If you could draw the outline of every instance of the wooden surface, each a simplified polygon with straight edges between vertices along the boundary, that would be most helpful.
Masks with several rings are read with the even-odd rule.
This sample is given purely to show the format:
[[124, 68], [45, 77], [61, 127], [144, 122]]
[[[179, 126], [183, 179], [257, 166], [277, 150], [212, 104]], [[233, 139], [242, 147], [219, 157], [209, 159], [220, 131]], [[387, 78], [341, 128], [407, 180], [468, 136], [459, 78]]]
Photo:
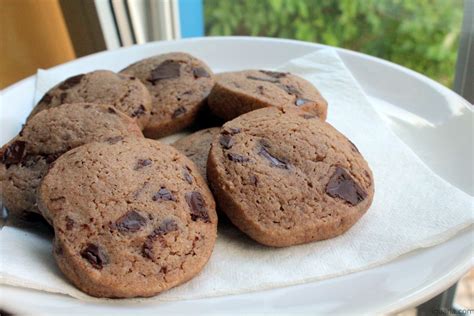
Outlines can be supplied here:
[[0, 89], [35, 73], [38, 68], [48, 68], [76, 58], [74, 52], [61, 11], [58, 0], [0, 0], [0, 50], [1, 54], [0, 63]]

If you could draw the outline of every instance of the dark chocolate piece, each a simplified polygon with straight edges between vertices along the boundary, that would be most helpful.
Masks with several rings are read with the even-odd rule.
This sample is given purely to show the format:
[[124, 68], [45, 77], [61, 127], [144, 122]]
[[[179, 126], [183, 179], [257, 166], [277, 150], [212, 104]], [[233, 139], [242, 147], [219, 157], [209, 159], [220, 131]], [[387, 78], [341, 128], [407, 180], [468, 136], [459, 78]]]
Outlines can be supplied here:
[[150, 78], [147, 80], [154, 85], [157, 81], [178, 78], [180, 75], [180, 71], [181, 65], [179, 62], [171, 60], [166, 60], [151, 71]]
[[26, 154], [26, 142], [24, 141], [17, 140], [7, 147], [3, 154], [2, 158], [2, 162], [7, 168], [11, 165], [20, 163], [25, 156]]
[[74, 76], [67, 79], [62, 83], [59, 85], [59, 89], [64, 90], [65, 90], [74, 86], [80, 83], [80, 82], [84, 76], [84, 74], [80, 74], [75, 76]]
[[207, 223], [211, 222], [210, 221], [209, 215], [207, 209], [205, 205], [205, 202], [202, 196], [199, 192], [195, 191], [191, 192], [189, 192], [185, 194], [185, 198], [191, 212], [191, 219], [194, 221], [201, 220]]
[[81, 254], [82, 258], [86, 259], [94, 268], [98, 269], [102, 269], [104, 265], [108, 263], [108, 259], [105, 252], [97, 245], [90, 243], [81, 251]]
[[146, 223], [146, 218], [141, 215], [136, 211], [132, 210], [133, 211], [129, 211], [118, 219], [116, 220], [115, 225], [115, 226], [119, 231], [124, 233], [135, 232], [141, 229]]
[[346, 170], [338, 166], [337, 166], [335, 171], [329, 180], [326, 186], [326, 193], [330, 196], [334, 198], [339, 198], [354, 206], [358, 204], [364, 200], [367, 196], [367, 194], [352, 177]]

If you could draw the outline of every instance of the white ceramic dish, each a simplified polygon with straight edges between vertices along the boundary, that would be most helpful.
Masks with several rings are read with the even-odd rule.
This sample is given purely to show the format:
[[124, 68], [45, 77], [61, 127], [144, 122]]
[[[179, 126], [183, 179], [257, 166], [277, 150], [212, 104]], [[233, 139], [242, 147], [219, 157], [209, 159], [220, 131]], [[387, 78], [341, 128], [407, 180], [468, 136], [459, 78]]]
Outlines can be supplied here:
[[[443, 244], [409, 253], [387, 264], [368, 270], [318, 282], [253, 293], [206, 299], [173, 302], [129, 304], [119, 301], [103, 304], [94, 304], [82, 302], [71, 297], [6, 286], [0, 286], [0, 306], [9, 311], [25, 314], [43, 315], [66, 314], [84, 314], [91, 315], [114, 314], [155, 315], [159, 313], [216, 313], [220, 314], [261, 313], [338, 313], [380, 313], [395, 312], [423, 302], [446, 289], [459, 279], [473, 264], [473, 251], [474, 229], [469, 228]], [[369, 97], [374, 106], [395, 132], [432, 170], [447, 181], [471, 195], [474, 191], [473, 175], [473, 108], [468, 102], [448, 89], [419, 74], [394, 64], [376, 58], [346, 50], [338, 49], [339, 54]], [[319, 49], [322, 45], [286, 40], [244, 37], [240, 38], [206, 38], [154, 43], [95, 54], [57, 67], [60, 69], [77, 73], [100, 68], [119, 69], [140, 57], [170, 51], [187, 51], [205, 60], [216, 71], [250, 68], [274, 68], [288, 60]], [[4, 143], [17, 133], [31, 108], [35, 83], [34, 76], [13, 85], [2, 91], [0, 113], [1, 130], [0, 141]]]

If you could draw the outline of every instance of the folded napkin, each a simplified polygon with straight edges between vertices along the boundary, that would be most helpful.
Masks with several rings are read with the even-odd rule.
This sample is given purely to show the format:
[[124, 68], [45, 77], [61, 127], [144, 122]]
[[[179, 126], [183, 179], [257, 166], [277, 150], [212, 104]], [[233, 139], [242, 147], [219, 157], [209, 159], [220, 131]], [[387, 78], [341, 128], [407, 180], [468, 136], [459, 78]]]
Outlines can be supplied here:
[[[433, 246], [450, 238], [463, 229], [473, 224], [472, 198], [434, 174], [386, 125], [375, 111], [351, 74], [333, 49], [323, 49], [289, 62], [278, 69], [298, 74], [316, 85], [330, 104], [328, 121], [352, 140], [367, 160], [374, 173], [375, 185], [375, 198], [369, 211], [350, 231], [334, 239], [280, 249], [265, 247], [252, 241], [230, 225], [220, 225], [216, 246], [209, 263], [197, 277], [182, 285], [148, 300], [174, 300], [198, 298], [249, 292], [310, 282], [342, 275], [380, 265], [418, 248]], [[51, 254], [51, 236], [35, 231], [6, 226], [0, 233], [0, 251], [1, 255], [0, 283], [65, 294], [84, 300], [94, 300], [71, 285], [58, 269]], [[71, 74], [45, 71], [37, 73], [37, 99], [51, 86]]]

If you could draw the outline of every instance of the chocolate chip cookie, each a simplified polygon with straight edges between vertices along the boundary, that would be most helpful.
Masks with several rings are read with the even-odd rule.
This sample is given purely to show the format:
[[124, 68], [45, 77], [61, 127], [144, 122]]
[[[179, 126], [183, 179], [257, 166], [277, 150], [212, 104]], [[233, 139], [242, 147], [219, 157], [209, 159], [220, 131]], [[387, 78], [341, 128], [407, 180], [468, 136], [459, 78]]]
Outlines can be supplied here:
[[299, 76], [288, 73], [263, 70], [246, 70], [244, 71], [220, 73], [215, 76], [216, 83], [211, 92], [208, 99], [209, 108], [215, 115], [223, 119], [228, 120], [232, 119], [240, 115], [260, 108], [273, 106], [280, 107], [299, 108], [317, 116], [324, 121], [327, 115], [327, 103], [316, 88], [309, 82]]
[[271, 246], [282, 247], [335, 237], [347, 231], [370, 207], [374, 193], [374, 183], [372, 173], [368, 165], [355, 145], [329, 124], [306, 112], [296, 109], [270, 107], [248, 113], [226, 123], [222, 128], [220, 137], [216, 137], [212, 144], [207, 165], [208, 179], [219, 207], [239, 229], [258, 242]]
[[221, 128], [215, 127], [201, 130], [184, 137], [172, 144], [172, 146], [176, 148], [183, 153], [195, 163], [201, 175], [206, 179], [206, 168], [208, 156], [212, 141], [215, 136], [219, 134]]
[[143, 137], [140, 129], [132, 119], [112, 107], [95, 104], [82, 103], [80, 104], [67, 104], [41, 111], [27, 122], [17, 137], [3, 147], [0, 151], [1, 162], [0, 167], [1, 197], [5, 206], [13, 216], [21, 216], [24, 211], [37, 212], [35, 191], [51, 163], [68, 150], [92, 141], [114, 141], [121, 137], [130, 136]]
[[100, 143], [90, 143], [72, 150], [60, 157], [44, 178], [38, 193], [40, 209], [50, 214], [55, 232], [54, 255], [61, 270], [79, 289], [93, 296], [122, 298], [126, 297], [151, 296], [187, 281], [201, 271], [211, 254], [216, 239], [217, 219], [214, 200], [205, 182], [192, 162], [177, 150], [172, 147], [150, 139], [138, 138], [126, 139], [112, 144]]
[[148, 122], [150, 117], [151, 97], [147, 89], [136, 77], [120, 74], [105, 70], [98, 70], [89, 73], [77, 75], [69, 78], [55, 86], [47, 92], [33, 109], [28, 119], [30, 119], [40, 111], [67, 103], [96, 103], [109, 105], [123, 112], [136, 121], [139, 126], [143, 129]]
[[199, 111], [205, 104], [208, 95], [214, 83], [212, 72], [206, 64], [198, 59], [186, 53], [169, 53], [145, 59], [131, 65], [120, 72], [129, 74], [138, 78], [146, 85], [152, 96], [152, 107], [150, 120], [144, 131], [145, 136], [152, 138], [159, 138], [176, 132], [188, 126], [194, 122]]

